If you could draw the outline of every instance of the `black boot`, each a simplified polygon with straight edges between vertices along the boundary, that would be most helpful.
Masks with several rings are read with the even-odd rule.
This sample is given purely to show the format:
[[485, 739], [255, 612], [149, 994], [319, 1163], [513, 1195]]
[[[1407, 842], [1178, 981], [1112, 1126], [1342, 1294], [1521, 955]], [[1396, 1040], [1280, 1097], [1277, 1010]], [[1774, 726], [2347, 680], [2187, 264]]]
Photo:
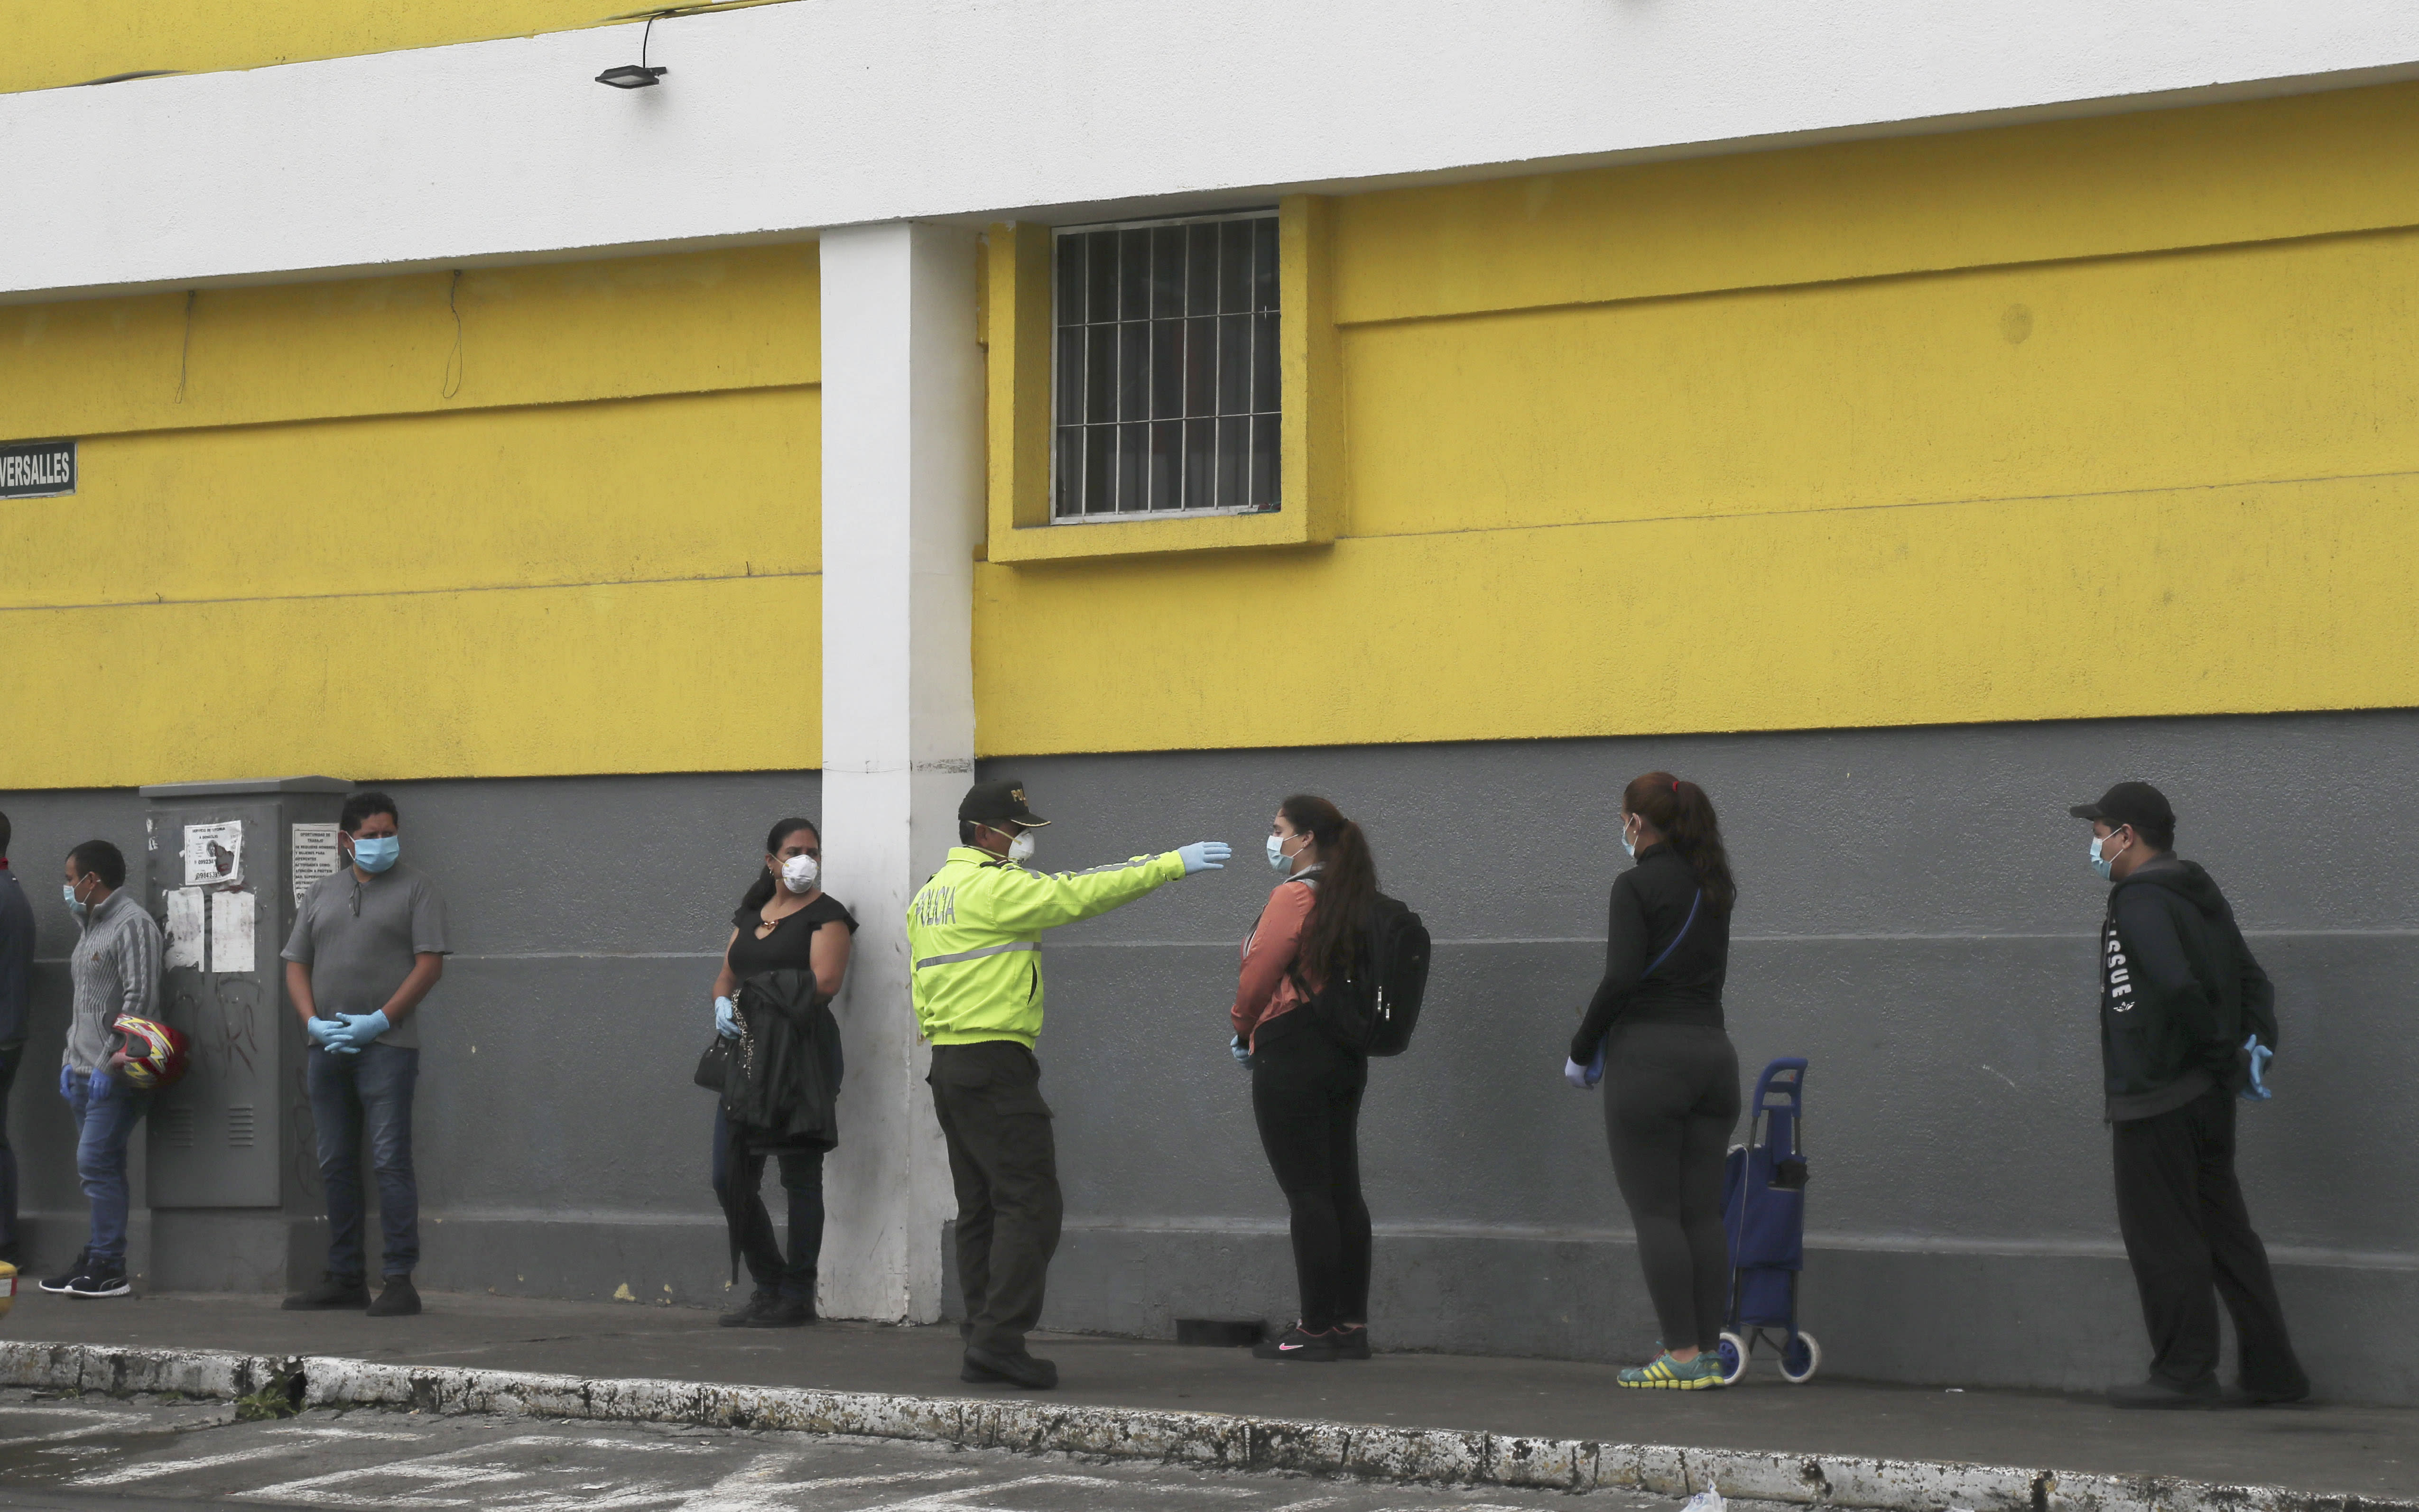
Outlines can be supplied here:
[[408, 1275], [387, 1275], [379, 1295], [366, 1309], [368, 1317], [389, 1317], [418, 1315], [422, 1310], [421, 1299]]

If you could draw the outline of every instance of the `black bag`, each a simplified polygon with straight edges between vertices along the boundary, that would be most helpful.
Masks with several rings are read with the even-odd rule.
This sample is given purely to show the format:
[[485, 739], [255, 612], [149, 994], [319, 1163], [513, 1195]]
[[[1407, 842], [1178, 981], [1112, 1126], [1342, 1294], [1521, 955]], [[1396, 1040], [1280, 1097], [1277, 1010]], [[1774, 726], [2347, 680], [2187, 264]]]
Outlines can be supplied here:
[[1307, 1006], [1326, 1031], [1346, 1048], [1369, 1056], [1384, 1057], [1401, 1054], [1408, 1046], [1421, 1009], [1429, 965], [1431, 939], [1420, 917], [1398, 900], [1379, 893], [1375, 897], [1361, 928], [1351, 970], [1310, 996]]
[[721, 1094], [726, 1089], [731, 1055], [731, 1041], [717, 1032], [699, 1060], [693, 1075], [693, 1083], [699, 1087]]

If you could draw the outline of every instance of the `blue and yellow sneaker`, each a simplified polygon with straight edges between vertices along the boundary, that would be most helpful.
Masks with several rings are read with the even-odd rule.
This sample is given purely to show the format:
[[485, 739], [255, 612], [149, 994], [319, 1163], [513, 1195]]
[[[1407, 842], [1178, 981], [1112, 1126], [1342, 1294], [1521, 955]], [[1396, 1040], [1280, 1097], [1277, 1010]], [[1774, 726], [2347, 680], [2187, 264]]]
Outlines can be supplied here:
[[1622, 1369], [1618, 1374], [1618, 1386], [1629, 1389], [1692, 1390], [1718, 1389], [1724, 1387], [1723, 1369], [1718, 1352], [1702, 1352], [1691, 1362], [1676, 1362], [1668, 1352], [1662, 1354], [1647, 1366]]

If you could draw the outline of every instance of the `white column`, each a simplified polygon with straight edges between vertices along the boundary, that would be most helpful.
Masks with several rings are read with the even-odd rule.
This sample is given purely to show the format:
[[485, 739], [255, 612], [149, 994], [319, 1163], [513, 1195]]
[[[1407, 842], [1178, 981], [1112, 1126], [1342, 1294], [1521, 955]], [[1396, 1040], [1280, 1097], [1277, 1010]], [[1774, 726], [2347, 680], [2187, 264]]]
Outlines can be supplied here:
[[840, 1107], [841, 1143], [824, 1167], [828, 1219], [821, 1263], [822, 1307], [833, 1316], [930, 1321], [939, 1316], [942, 1223], [953, 1212], [946, 1158], [923, 1077], [928, 1061], [909, 1003], [904, 907], [956, 838], [955, 807], [971, 777], [974, 747], [971, 637], [974, 550], [980, 538], [984, 446], [981, 360], [976, 335], [976, 236], [963, 228], [895, 222], [826, 231], [821, 240], [823, 471], [824, 832], [827, 885], [860, 919], [848, 986], [838, 1005], [848, 1061]]

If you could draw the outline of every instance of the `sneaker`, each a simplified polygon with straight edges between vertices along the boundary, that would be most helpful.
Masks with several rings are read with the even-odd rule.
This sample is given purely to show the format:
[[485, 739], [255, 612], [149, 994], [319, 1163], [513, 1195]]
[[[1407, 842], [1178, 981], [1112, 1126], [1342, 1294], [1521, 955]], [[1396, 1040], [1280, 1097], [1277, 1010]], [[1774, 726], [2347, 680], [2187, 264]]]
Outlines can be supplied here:
[[42, 1279], [39, 1284], [42, 1291], [62, 1295], [69, 1291], [72, 1282], [83, 1273], [90, 1259], [90, 1252], [87, 1248], [80, 1251], [69, 1269], [59, 1276]]
[[786, 1328], [810, 1325], [818, 1321], [811, 1299], [796, 1298], [776, 1298], [763, 1307], [756, 1310], [744, 1326], [759, 1328]]
[[322, 1278], [307, 1290], [285, 1297], [281, 1305], [283, 1310], [361, 1310], [369, 1306], [371, 1297], [362, 1278], [338, 1276], [332, 1273], [323, 1273]]
[[962, 1368], [962, 1381], [978, 1383], [1004, 1382], [1034, 1389], [1049, 1389], [1057, 1386], [1058, 1374], [1055, 1364], [1022, 1352], [1010, 1355], [969, 1345], [964, 1352]]
[[421, 1300], [408, 1274], [386, 1276], [382, 1289], [377, 1299], [369, 1304], [365, 1311], [369, 1317], [417, 1316], [422, 1310]]
[[64, 1290], [69, 1295], [87, 1299], [130, 1296], [131, 1290], [122, 1260], [110, 1262], [91, 1261], [75, 1276], [69, 1280]]
[[1260, 1359], [1332, 1362], [1339, 1357], [1335, 1337], [1330, 1333], [1309, 1334], [1298, 1322], [1281, 1335], [1254, 1346], [1254, 1355]]
[[1333, 1336], [1335, 1358], [1339, 1360], [1366, 1361], [1372, 1356], [1368, 1331], [1365, 1325], [1341, 1325]]
[[1674, 1360], [1667, 1351], [1647, 1366], [1623, 1369], [1618, 1373], [1617, 1385], [1626, 1389], [1697, 1390], [1723, 1388], [1723, 1368], [1718, 1352], [1706, 1351], [1686, 1363]]
[[717, 1319], [718, 1325], [725, 1327], [747, 1326], [759, 1313], [778, 1304], [778, 1293], [768, 1289], [759, 1289], [738, 1306], [724, 1312]]
[[2152, 1379], [2141, 1382], [2120, 1385], [2110, 1389], [2105, 1396], [2110, 1406], [2118, 1408], [2144, 1410], [2197, 1410], [2219, 1406], [2223, 1401], [2223, 1392], [2215, 1381], [2210, 1381], [2192, 1387], [2183, 1387]]

